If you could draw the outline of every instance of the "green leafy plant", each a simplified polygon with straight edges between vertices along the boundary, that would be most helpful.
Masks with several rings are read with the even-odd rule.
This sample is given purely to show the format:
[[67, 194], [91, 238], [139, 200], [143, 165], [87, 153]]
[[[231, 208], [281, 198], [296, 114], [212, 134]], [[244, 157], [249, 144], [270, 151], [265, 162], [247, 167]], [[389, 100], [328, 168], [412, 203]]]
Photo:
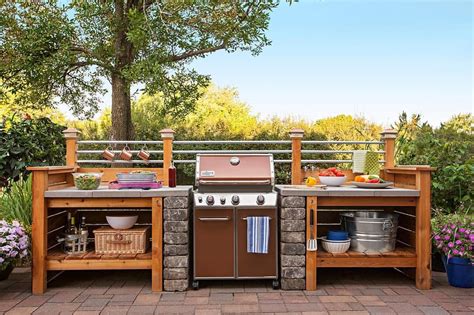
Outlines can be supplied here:
[[0, 199], [0, 217], [8, 221], [19, 221], [24, 228], [29, 232], [31, 228], [32, 218], [32, 176], [30, 175], [25, 180], [22, 176], [19, 180], [12, 183], [9, 190], [4, 192]]
[[27, 174], [26, 167], [34, 165], [59, 165], [63, 164], [65, 153], [65, 144], [62, 132], [66, 127], [53, 123], [49, 118], [28, 119], [19, 119], [14, 116], [0, 120], [0, 187], [5, 187], [17, 180], [23, 175]]

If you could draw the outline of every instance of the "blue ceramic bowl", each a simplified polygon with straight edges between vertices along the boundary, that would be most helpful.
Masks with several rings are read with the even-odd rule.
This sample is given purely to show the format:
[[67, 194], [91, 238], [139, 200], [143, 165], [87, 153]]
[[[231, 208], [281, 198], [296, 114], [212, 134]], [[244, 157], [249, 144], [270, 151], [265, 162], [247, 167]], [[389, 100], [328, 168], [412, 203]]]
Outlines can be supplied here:
[[341, 230], [330, 230], [329, 232], [328, 230], [327, 239], [330, 240], [345, 240], [349, 239], [348, 234], [348, 232]]

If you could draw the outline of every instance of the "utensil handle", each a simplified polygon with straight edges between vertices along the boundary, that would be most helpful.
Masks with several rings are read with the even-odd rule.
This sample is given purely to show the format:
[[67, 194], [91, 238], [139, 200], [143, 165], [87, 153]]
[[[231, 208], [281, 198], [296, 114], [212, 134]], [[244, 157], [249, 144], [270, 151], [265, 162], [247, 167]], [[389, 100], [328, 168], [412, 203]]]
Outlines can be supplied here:
[[310, 225], [313, 226], [314, 224], [314, 209], [310, 209]]
[[228, 217], [203, 217], [198, 219], [201, 221], [228, 221], [231, 219]]

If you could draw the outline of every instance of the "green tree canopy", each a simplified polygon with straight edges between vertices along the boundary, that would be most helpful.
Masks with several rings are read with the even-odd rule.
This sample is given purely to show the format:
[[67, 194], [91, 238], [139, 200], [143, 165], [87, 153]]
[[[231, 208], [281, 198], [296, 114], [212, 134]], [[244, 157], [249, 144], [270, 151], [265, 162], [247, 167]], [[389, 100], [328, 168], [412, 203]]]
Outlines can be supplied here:
[[131, 115], [131, 88], [139, 86], [148, 94], [163, 93], [163, 105], [159, 110], [178, 116], [189, 112], [200, 95], [200, 88], [208, 83], [209, 77], [198, 73], [188, 66], [191, 61], [218, 50], [230, 52], [241, 50], [257, 54], [270, 43], [265, 34], [269, 21], [269, 14], [278, 1], [255, 0], [249, 1], [223, 0], [215, 1], [171, 0], [167, 1], [151, 0], [105, 0], [97, 1], [71, 0], [63, 4], [55, 0], [33, 1], [0, 1], [0, 76], [6, 91], [15, 95], [19, 104], [40, 108], [60, 103], [68, 104], [75, 115], [89, 117], [97, 111], [100, 98], [105, 92], [103, 82], [107, 80], [112, 84], [112, 126], [115, 139], [130, 139], [133, 134]]

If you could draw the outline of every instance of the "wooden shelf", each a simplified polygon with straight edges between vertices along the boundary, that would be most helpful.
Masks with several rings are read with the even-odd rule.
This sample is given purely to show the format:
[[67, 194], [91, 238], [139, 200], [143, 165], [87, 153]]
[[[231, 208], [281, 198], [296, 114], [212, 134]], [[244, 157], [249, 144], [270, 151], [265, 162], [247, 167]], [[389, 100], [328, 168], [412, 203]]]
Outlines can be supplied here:
[[322, 250], [318, 250], [317, 255], [317, 267], [327, 268], [332, 267], [358, 267], [362, 268], [373, 267], [377, 268], [380, 267], [416, 267], [416, 256], [415, 249], [407, 247], [399, 247], [395, 251], [386, 253], [363, 253], [351, 251], [341, 254], [332, 254]]
[[144, 254], [128, 255], [124, 254], [120, 255], [105, 255], [97, 254], [93, 251], [84, 254], [68, 255], [60, 251], [50, 251], [46, 258], [46, 266], [47, 270], [101, 270], [134, 269], [152, 269], [152, 259], [151, 250]]

